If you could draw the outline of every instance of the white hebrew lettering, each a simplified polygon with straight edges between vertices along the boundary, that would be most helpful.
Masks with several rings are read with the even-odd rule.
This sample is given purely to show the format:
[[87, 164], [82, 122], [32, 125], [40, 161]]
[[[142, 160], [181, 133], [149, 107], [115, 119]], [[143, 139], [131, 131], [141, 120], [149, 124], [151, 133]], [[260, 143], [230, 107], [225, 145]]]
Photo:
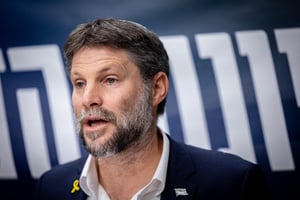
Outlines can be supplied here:
[[226, 33], [217, 33], [215, 34], [200, 34], [196, 35], [196, 42], [200, 58], [207, 59], [211, 59], [218, 88], [223, 116], [224, 119], [226, 132], [228, 136], [228, 148], [222, 148], [221, 150], [237, 154], [244, 158], [256, 163], [256, 159], [254, 151], [246, 108], [241, 86], [241, 83], [231, 41], [229, 35]]
[[79, 145], [75, 131], [75, 127], [73, 122], [73, 118], [68, 85], [66, 78], [59, 48], [57, 45], [42, 45], [40, 46], [18, 47], [8, 49], [8, 55], [12, 70], [13, 71], [20, 71], [41, 70], [44, 78], [49, 101], [49, 105], [53, 124], [52, 125], [54, 132], [54, 136], [58, 155], [57, 155], [59, 163], [64, 163], [80, 157]]
[[4, 104], [4, 99], [2, 90], [1, 73], [1, 72], [5, 72], [6, 69], [1, 48], [0, 50], [0, 145], [1, 149], [0, 154], [0, 178], [7, 179], [17, 179], [17, 175], [14, 163], [13, 155], [11, 147], [11, 143], [10, 140], [8, 127], [7, 122], [5, 105]]
[[287, 55], [288, 61], [290, 68], [291, 76], [295, 94], [297, 103], [297, 106], [300, 107], [300, 58], [299, 54], [300, 50], [300, 28], [294, 28], [292, 29], [279, 29], [275, 30], [275, 34], [278, 46], [279, 52], [288, 54]]
[[248, 57], [252, 77], [257, 100], [257, 103], [261, 119], [265, 143], [272, 170], [276, 171], [285, 170], [294, 170], [295, 167], [290, 147], [286, 125], [285, 123], [282, 105], [280, 98], [279, 90], [277, 82], [270, 48], [266, 34], [262, 31], [245, 31], [241, 32], [237, 32], [236, 35], [239, 50], [241, 55]]
[[47, 170], [50, 169], [50, 164], [45, 132], [43, 118], [41, 110], [41, 107], [39, 99], [39, 94], [36, 88], [30, 89], [17, 89], [17, 100], [20, 114], [21, 124], [22, 129], [26, 153], [27, 158], [29, 167], [33, 178], [39, 178], [40, 175]]
[[[190, 47], [188, 41], [187, 37], [181, 35], [179, 36], [173, 36], [161, 37], [170, 58], [170, 63], [172, 67], [171, 73], [174, 80], [174, 85], [179, 106], [178, 105], [182, 122], [183, 129], [185, 141], [186, 143], [205, 148], [210, 149], [211, 147], [207, 128], [205, 115], [202, 100], [201, 92], [197, 75], [194, 64]], [[193, 97], [190, 96], [193, 94]]]

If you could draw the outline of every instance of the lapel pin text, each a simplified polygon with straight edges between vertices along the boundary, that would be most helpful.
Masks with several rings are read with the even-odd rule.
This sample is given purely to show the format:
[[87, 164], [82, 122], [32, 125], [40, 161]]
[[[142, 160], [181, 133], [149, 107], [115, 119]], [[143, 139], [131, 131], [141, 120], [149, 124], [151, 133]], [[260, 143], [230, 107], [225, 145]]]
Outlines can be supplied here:
[[186, 188], [176, 188], [174, 189], [175, 191], [176, 197], [181, 196], [187, 196], [188, 194]]

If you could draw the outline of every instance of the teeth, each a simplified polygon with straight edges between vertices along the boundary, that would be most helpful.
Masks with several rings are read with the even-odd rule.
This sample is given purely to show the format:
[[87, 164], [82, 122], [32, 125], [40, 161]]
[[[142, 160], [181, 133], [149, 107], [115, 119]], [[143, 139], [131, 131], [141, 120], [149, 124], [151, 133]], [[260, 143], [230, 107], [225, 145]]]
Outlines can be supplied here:
[[89, 126], [92, 126], [93, 122], [92, 120], [89, 120], [88, 123]]

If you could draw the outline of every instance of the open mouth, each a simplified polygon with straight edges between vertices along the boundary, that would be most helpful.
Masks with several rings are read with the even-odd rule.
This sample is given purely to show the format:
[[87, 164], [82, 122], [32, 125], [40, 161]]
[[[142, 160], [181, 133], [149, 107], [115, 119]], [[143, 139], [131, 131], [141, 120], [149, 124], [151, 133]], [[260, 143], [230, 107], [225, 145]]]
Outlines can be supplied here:
[[93, 126], [102, 124], [108, 122], [107, 120], [102, 119], [98, 117], [89, 117], [85, 119], [85, 124], [90, 127], [94, 127]]

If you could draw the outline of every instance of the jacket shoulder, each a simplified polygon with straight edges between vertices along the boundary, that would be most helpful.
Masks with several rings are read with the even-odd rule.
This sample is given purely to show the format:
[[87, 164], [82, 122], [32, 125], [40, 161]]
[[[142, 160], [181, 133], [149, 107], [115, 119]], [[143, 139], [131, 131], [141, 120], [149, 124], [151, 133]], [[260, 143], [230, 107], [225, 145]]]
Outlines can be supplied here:
[[[171, 181], [176, 182], [182, 182], [184, 176], [186, 181], [188, 179], [190, 184], [194, 184], [197, 189], [196, 191], [197, 197], [201, 197], [213, 199], [257, 199], [259, 195], [265, 199], [270, 199], [270, 195], [263, 169], [259, 165], [244, 159], [237, 155], [214, 150], [205, 149], [177, 142], [171, 139], [169, 165], [168, 169], [170, 170], [169, 177], [171, 177], [175, 174], [184, 174], [181, 178], [182, 180], [177, 179]], [[219, 191], [216, 193], [216, 189]]]
[[58, 165], [43, 173], [37, 183], [36, 195], [36, 199], [68, 199], [68, 197], [71, 193], [71, 191], [73, 187], [74, 181], [79, 179], [81, 172], [87, 158], [88, 157], [84, 157], [78, 159], [74, 161], [59, 165]]
[[231, 171], [235, 169], [240, 169], [244, 170], [248, 168], [256, 167], [258, 165], [256, 164], [244, 159], [237, 155], [220, 151], [214, 150], [205, 149], [181, 143], [176, 142], [172, 145], [174, 149], [174, 150], [178, 152], [182, 152], [179, 154], [185, 154], [185, 158], [189, 157], [193, 163], [196, 167], [197, 168], [201, 166], [201, 168], [205, 167], [206, 166], [212, 169], [213, 167], [220, 168], [220, 167], [224, 170], [226, 170], [226, 168]]

